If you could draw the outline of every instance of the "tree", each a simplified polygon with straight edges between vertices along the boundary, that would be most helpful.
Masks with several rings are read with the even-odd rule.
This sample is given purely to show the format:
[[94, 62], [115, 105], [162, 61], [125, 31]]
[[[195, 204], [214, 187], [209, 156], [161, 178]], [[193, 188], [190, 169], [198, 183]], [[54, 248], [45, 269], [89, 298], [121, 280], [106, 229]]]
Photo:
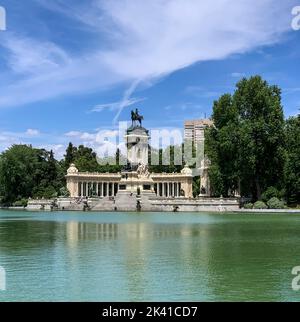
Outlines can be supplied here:
[[82, 145], [80, 145], [77, 150], [75, 154], [75, 161], [76, 165], [80, 171], [84, 172], [85, 171], [92, 172], [96, 172], [98, 168], [98, 165], [96, 153], [94, 152], [92, 148], [89, 148]]
[[14, 145], [0, 156], [0, 180], [1, 194], [3, 198], [2, 202], [7, 203], [11, 203], [23, 197], [31, 197], [33, 188], [36, 184], [38, 173], [37, 169], [39, 160], [36, 150], [31, 147], [24, 145]]
[[247, 187], [250, 187], [251, 192], [254, 199], [260, 199], [262, 192], [270, 186], [274, 186], [280, 188], [283, 176], [284, 161], [284, 120], [283, 109], [281, 103], [281, 90], [276, 86], [271, 86], [259, 76], [255, 76], [248, 80], [244, 79], [238, 83], [236, 92], [234, 95], [234, 103], [238, 111], [239, 119], [240, 139], [241, 137], [240, 146], [241, 156], [239, 162], [241, 172], [242, 188], [245, 192], [249, 191]]
[[65, 157], [65, 165], [67, 169], [69, 167], [71, 163], [74, 163], [75, 157], [77, 150], [77, 148], [73, 146], [74, 145], [70, 142], [66, 150], [66, 153], [64, 157]]
[[212, 164], [209, 170], [209, 174], [211, 185], [212, 194], [217, 197], [222, 196], [228, 196], [229, 190], [236, 190], [238, 187], [240, 173], [239, 164], [239, 144], [238, 121], [238, 114], [236, 106], [233, 103], [233, 97], [229, 94], [224, 94], [219, 100], [214, 102], [213, 111], [213, 116], [214, 126], [205, 130], [205, 134], [206, 138], [205, 143], [205, 153], [210, 159]]
[[49, 195], [55, 195], [64, 183], [59, 179], [58, 174], [60, 168], [58, 162], [54, 159], [54, 155], [52, 151], [49, 152], [43, 149], [36, 149], [31, 146], [23, 145], [14, 145], [0, 155], [0, 185], [1, 189], [2, 203], [11, 204], [18, 200], [26, 199], [30, 197], [49, 197]]
[[286, 122], [285, 130], [286, 146], [286, 157], [287, 155], [284, 171], [284, 177], [286, 196], [287, 200], [289, 204], [293, 204], [300, 203], [300, 114], [296, 117], [289, 118]]
[[260, 199], [261, 195], [268, 187], [273, 186], [280, 189], [283, 176], [284, 160], [284, 118], [281, 103], [281, 90], [275, 86], [271, 86], [259, 76], [255, 76], [248, 79], [244, 78], [237, 85], [234, 95], [226, 94], [214, 103], [212, 118], [214, 122], [214, 126], [206, 132], [206, 152], [214, 166], [210, 171], [210, 177], [212, 185], [212, 189], [227, 196], [229, 190], [235, 190], [240, 185], [243, 195], [252, 195], [254, 201]]

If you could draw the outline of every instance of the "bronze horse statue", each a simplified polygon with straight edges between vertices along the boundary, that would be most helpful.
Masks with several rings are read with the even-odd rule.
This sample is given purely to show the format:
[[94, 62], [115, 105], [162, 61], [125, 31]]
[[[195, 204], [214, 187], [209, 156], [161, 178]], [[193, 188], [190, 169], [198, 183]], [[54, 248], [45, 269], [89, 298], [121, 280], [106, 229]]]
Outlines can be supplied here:
[[140, 125], [141, 126], [142, 126], [142, 122], [144, 119], [144, 118], [141, 114], [140, 116], [139, 112], [137, 108], [136, 111], [131, 111], [131, 114], [132, 126], [136, 125], [137, 120], [138, 121]]

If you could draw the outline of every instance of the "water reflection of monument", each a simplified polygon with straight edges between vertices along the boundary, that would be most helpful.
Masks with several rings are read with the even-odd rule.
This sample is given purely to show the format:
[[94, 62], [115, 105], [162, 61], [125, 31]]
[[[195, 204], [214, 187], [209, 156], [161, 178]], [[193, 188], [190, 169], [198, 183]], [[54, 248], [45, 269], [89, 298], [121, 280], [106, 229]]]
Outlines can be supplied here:
[[192, 230], [192, 226], [187, 224], [178, 224], [178, 230], [174, 230], [173, 225], [162, 225], [154, 223], [137, 222], [131, 223], [99, 223], [81, 222], [71, 221], [66, 224], [66, 229], [67, 241], [70, 246], [75, 245], [80, 241], [89, 240], [113, 240], [123, 238], [127, 240], [144, 240], [156, 238], [165, 238], [175, 236], [179, 236], [186, 237], [192, 235], [195, 230]]
[[[67, 239], [76, 263], [86, 260], [94, 261], [100, 272], [110, 267], [121, 275], [124, 283], [123, 287], [127, 290], [128, 294], [127, 300], [134, 301], [148, 296], [147, 300], [155, 300], [158, 291], [162, 294], [190, 294], [197, 291], [208, 284], [206, 280], [197, 280], [192, 283], [186, 283], [199, 275], [207, 275], [209, 268], [210, 255], [209, 240], [209, 229], [205, 226], [180, 223], [176, 224], [162, 224], [153, 222], [113, 223], [94, 223], [82, 222], [78, 223], [70, 222], [67, 226]], [[86, 242], [93, 243], [93, 251], [85, 255], [84, 251]], [[160, 283], [168, 281], [166, 289], [161, 289]], [[176, 287], [171, 283], [175, 276], [177, 280]], [[119, 279], [115, 275], [111, 279]]]

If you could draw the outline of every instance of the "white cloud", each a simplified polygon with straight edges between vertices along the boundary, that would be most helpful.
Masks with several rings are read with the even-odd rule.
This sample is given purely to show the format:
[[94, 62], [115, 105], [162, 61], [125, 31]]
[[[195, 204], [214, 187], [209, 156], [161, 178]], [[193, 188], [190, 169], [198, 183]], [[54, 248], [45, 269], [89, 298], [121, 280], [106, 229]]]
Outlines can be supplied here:
[[77, 131], [72, 131], [64, 135], [67, 137], [72, 137], [73, 144], [77, 145], [82, 144], [93, 149], [99, 157], [110, 156], [115, 155], [116, 149], [119, 148], [121, 152], [125, 153], [125, 146], [124, 142], [123, 137], [119, 137], [119, 130], [99, 130], [98, 132], [92, 133], [83, 132]]
[[187, 94], [192, 95], [197, 97], [206, 98], [212, 98], [220, 96], [221, 94], [220, 92], [209, 90], [201, 86], [189, 85], [191, 86], [187, 86], [184, 91]]
[[236, 78], [242, 78], [246, 76], [246, 74], [245, 73], [237, 72], [233, 72], [232, 74], [231, 72], [231, 77]]
[[70, 137], [77, 137], [81, 135], [81, 132], [77, 131], [72, 131], [65, 133], [65, 136]]
[[20, 38], [10, 33], [8, 37], [3, 37], [2, 44], [9, 53], [7, 62], [12, 71], [16, 73], [23, 73], [37, 75], [46, 73], [67, 65], [71, 61], [65, 51], [53, 43], [46, 41], [42, 42], [29, 38]]
[[91, 134], [87, 132], [75, 131], [71, 131], [67, 133], [65, 133], [66, 138], [67, 137], [69, 137], [82, 140], [89, 141], [94, 141], [96, 138], [96, 134]]
[[33, 129], [28, 129], [25, 134], [28, 136], [32, 137], [34, 136], [38, 136], [40, 134], [39, 130]]
[[104, 104], [99, 104], [94, 107], [91, 111], [94, 112], [102, 112], [102, 111], [107, 109], [110, 111], [117, 111], [121, 108], [123, 108], [131, 106], [137, 103], [141, 102], [145, 100], [144, 98], [130, 98], [124, 100], [112, 103]]
[[37, 136], [41, 133], [37, 130], [29, 129], [27, 131], [23, 132], [0, 131], [0, 151], [6, 150], [8, 148], [12, 145], [15, 144], [30, 144], [29, 139], [37, 138]]
[[44, 145], [37, 145], [37, 148], [44, 149], [46, 149], [48, 151], [52, 150], [54, 153], [55, 158], [58, 160], [60, 160], [64, 158], [64, 155], [66, 151], [66, 145], [62, 144], [48, 144]]
[[[199, 1], [175, 0], [125, 0], [103, 1], [98, 0], [88, 1], [78, 7], [70, 0], [61, 1], [53, 0], [50, 5], [43, 1], [38, 2], [60, 13], [66, 14], [82, 25], [88, 27], [89, 36], [99, 39], [99, 48], [87, 49], [78, 55], [72, 54], [65, 49], [52, 42], [26, 38], [6, 33], [7, 39], [1, 44], [8, 52], [7, 64], [10, 69], [6, 77], [11, 81], [0, 89], [0, 107], [19, 105], [48, 99], [62, 95], [71, 95], [106, 89], [111, 86], [122, 83], [134, 84], [129, 88], [129, 96], [119, 108], [115, 104], [106, 107], [118, 110], [117, 117], [124, 107], [131, 102], [130, 96], [140, 83], [161, 77], [200, 61], [221, 59], [236, 53], [243, 53], [263, 45], [271, 44], [278, 41], [284, 32], [290, 30], [290, 7], [293, 1], [259, 0], [253, 6], [253, 0], [236, 1], [232, 0]], [[104, 48], [103, 42], [109, 45]], [[99, 109], [106, 108], [100, 105]]]
[[300, 92], [300, 87], [290, 87], [288, 88], [284, 88], [283, 91], [284, 94], [292, 94]]

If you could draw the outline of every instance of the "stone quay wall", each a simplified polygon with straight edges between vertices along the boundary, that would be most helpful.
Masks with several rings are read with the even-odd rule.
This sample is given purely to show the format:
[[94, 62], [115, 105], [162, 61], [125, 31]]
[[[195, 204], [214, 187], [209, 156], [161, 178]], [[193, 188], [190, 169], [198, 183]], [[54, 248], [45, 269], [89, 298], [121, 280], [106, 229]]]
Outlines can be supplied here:
[[154, 197], [153, 194], [139, 196], [124, 193], [114, 197], [92, 198], [59, 198], [55, 200], [30, 200], [28, 204], [27, 210], [36, 210], [38, 211], [43, 210], [48, 211], [52, 210], [73, 211], [109, 211], [131, 211], [133, 212], [138, 211], [138, 203], [142, 212], [224, 212], [240, 211], [240, 203], [238, 198], [213, 198], [201, 197], [193, 199], [194, 198], [162, 198]]

